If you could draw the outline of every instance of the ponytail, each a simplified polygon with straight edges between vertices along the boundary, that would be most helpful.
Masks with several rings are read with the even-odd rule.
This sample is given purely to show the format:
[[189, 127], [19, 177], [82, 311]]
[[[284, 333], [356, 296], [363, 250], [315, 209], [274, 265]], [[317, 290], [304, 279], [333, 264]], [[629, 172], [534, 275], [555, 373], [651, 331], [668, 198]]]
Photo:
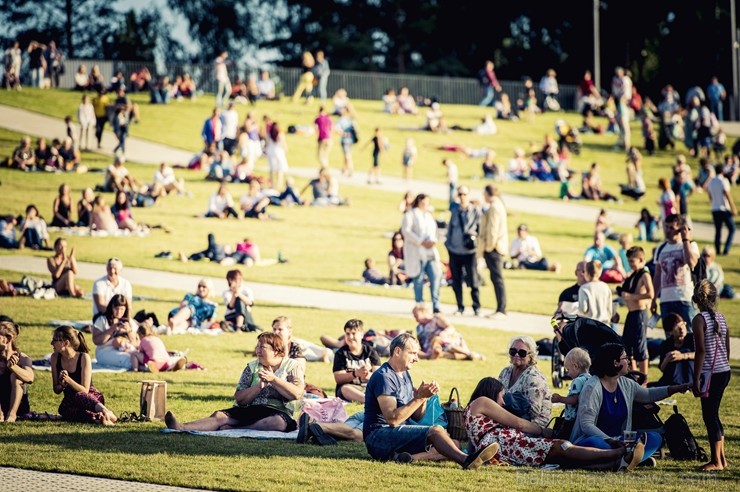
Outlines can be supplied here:
[[78, 342], [78, 346], [76, 349], [77, 352], [84, 353], [89, 353], [89, 349], [82, 331], [78, 331], [77, 334]]

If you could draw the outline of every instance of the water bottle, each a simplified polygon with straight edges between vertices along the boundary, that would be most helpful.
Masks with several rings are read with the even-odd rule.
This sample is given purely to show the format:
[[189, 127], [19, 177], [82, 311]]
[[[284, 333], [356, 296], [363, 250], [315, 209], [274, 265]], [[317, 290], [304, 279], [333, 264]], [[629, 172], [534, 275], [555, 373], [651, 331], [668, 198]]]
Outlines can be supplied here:
[[459, 408], [459, 406], [457, 401], [454, 397], [450, 400], [449, 407], [451, 410], [455, 410]]

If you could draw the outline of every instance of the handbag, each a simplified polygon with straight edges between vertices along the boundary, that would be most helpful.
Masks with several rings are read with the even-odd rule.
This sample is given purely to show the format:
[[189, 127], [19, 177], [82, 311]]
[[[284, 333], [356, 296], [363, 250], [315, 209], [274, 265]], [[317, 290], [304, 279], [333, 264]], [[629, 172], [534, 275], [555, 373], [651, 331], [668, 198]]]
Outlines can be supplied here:
[[[460, 441], [467, 439], [467, 434], [464, 423], [464, 409], [460, 407], [459, 400], [460, 402], [459, 393], [456, 387], [453, 387], [448, 401], [442, 405], [446, 417], [448, 422], [447, 431], [451, 438]], [[456, 398], [452, 398], [454, 394]]]
[[147, 380], [138, 382], [141, 384], [140, 399], [140, 416], [148, 418], [151, 420], [163, 420], [166, 413], [166, 406], [167, 384], [165, 381]]
[[470, 233], [464, 233], [463, 236], [463, 246], [467, 249], [476, 249], [477, 247], [477, 239], [478, 239], [477, 235]]

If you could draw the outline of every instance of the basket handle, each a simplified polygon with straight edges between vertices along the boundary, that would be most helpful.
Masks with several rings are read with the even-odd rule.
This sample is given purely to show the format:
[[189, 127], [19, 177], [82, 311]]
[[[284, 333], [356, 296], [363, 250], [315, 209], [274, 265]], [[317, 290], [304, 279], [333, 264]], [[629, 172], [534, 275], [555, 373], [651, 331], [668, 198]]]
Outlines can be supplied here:
[[448, 399], [448, 403], [452, 401], [453, 394], [456, 395], [456, 400], [457, 398], [458, 405], [462, 405], [461, 404], [459, 393], [457, 388], [455, 387], [454, 386], [451, 390], [450, 395]]

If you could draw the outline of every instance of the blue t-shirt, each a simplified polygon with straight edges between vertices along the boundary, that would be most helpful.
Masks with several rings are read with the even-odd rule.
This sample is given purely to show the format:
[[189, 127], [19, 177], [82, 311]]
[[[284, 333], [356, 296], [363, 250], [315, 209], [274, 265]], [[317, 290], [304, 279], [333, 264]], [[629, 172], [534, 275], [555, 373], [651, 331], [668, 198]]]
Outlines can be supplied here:
[[[573, 380], [570, 386], [567, 396], [579, 395], [581, 392], [586, 382], [590, 379], [591, 375], [586, 372], [582, 373]], [[565, 410], [564, 418], [567, 420], [575, 420], [577, 415], [578, 404], [573, 405], [566, 405]]]
[[617, 256], [613, 248], [605, 244], [601, 249], [592, 246], [587, 249], [584, 256], [585, 261], [599, 260], [602, 264], [604, 270], [614, 269], [615, 265], [615, 257]]
[[397, 374], [390, 365], [386, 362], [375, 372], [371, 376], [367, 384], [365, 396], [365, 419], [363, 425], [363, 435], [366, 439], [377, 427], [388, 425], [378, 403], [378, 396], [385, 395], [391, 396], [395, 398], [397, 407], [405, 405], [413, 399], [414, 387], [408, 370], [401, 374]]
[[622, 424], [627, 419], [628, 411], [626, 401], [619, 387], [613, 393], [606, 390], [602, 384], [602, 392], [603, 396], [602, 403], [596, 424], [597, 427], [608, 436], [613, 437], [618, 437], [622, 435]]

